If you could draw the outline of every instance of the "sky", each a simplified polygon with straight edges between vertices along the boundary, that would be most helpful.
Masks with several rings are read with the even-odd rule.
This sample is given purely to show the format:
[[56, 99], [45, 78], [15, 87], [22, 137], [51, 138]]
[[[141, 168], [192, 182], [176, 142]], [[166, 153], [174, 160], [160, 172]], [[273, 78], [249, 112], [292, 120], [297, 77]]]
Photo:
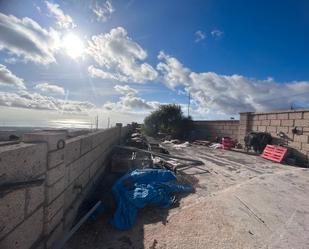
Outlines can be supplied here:
[[27, 126], [65, 126], [88, 127], [94, 121], [94, 117], [98, 114], [100, 127], [106, 127], [109, 118], [113, 125], [117, 122], [128, 123], [135, 121], [142, 122], [145, 116], [162, 104], [174, 103], [182, 106], [184, 114], [187, 115], [190, 94], [190, 115], [195, 119], [223, 119], [238, 118], [238, 112], [255, 111], [266, 111], [295, 108], [309, 108], [309, 2], [298, 0], [294, 1], [194, 0], [139, 1], [109, 0], [20, 1], [16, 0], [5, 1], [0, 0], [0, 125]]

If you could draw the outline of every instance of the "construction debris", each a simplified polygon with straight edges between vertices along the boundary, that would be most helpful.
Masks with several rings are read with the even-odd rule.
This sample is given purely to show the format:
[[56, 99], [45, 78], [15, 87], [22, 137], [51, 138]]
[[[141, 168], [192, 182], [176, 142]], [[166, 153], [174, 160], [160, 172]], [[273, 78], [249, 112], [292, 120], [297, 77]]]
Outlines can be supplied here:
[[118, 180], [114, 185], [112, 189], [113, 194], [117, 203], [117, 209], [113, 216], [111, 222], [114, 227], [120, 230], [126, 230], [131, 228], [135, 223], [138, 209], [150, 205], [154, 205], [163, 208], [170, 208], [175, 202], [175, 195], [172, 193], [179, 192], [192, 192], [192, 187], [187, 185], [182, 185], [170, 183], [170, 181], [174, 181], [177, 179], [175, 174], [171, 171], [162, 169], [144, 169], [140, 170], [136, 170], [125, 175]]

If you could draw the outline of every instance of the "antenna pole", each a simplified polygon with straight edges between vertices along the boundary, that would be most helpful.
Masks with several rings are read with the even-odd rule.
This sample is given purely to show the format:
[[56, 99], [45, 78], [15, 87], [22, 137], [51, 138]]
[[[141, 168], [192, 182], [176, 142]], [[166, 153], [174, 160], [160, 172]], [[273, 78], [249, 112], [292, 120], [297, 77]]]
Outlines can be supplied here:
[[188, 114], [188, 118], [189, 118], [190, 112], [190, 101], [191, 95], [190, 97], [190, 93], [189, 91], [188, 98], [188, 111], [187, 109]]

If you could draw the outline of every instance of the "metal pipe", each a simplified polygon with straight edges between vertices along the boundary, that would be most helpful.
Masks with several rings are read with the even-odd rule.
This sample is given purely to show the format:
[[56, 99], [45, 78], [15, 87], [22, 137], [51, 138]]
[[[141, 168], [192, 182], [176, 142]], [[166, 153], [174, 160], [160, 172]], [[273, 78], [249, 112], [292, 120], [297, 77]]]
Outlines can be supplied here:
[[88, 212], [87, 214], [83, 216], [77, 224], [65, 235], [63, 239], [55, 243], [52, 249], [61, 249], [65, 244], [72, 236], [81, 226], [91, 215], [102, 203], [101, 201], [98, 201]]

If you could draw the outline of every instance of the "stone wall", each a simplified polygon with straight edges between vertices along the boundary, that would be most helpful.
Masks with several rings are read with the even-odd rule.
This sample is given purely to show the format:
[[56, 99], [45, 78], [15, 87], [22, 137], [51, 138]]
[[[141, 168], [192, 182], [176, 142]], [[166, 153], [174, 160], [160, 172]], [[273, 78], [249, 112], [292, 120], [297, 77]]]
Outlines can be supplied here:
[[[250, 131], [268, 132], [272, 135], [274, 144], [287, 144], [291, 149], [291, 151], [295, 157], [302, 161], [307, 161], [309, 156], [309, 110], [291, 110], [287, 111], [282, 111], [262, 113], [240, 113], [239, 137], [239, 141], [244, 144], [244, 136]], [[285, 137], [281, 138], [279, 135], [279, 133], [283, 133]]]
[[[114, 145], [118, 143], [128, 133], [130, 128], [118, 126], [110, 129], [95, 132], [67, 139], [67, 132], [49, 131], [25, 134], [21, 143], [14, 145], [0, 147], [0, 184], [17, 181], [26, 181], [30, 179], [43, 179], [44, 183], [37, 186], [30, 186], [4, 192], [0, 191], [0, 249], [26, 249], [49, 248], [69, 230], [73, 222], [79, 206], [94, 185], [105, 169], [109, 155]], [[63, 140], [66, 145], [63, 147]]]
[[194, 121], [194, 135], [195, 139], [204, 139], [213, 140], [217, 137], [230, 137], [236, 140], [238, 139], [238, 131], [239, 121], [237, 120], [219, 120], [217, 121]]

